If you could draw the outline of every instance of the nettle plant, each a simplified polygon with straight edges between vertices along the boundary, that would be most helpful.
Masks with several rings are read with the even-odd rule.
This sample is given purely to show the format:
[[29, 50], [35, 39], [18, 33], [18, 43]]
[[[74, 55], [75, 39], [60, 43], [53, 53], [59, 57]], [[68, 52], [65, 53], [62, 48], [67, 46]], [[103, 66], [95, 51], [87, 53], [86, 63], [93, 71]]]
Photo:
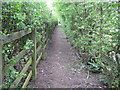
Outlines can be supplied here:
[[57, 2], [53, 4], [56, 8], [56, 12], [58, 13], [58, 17], [66, 34], [67, 34], [67, 38], [69, 38], [71, 42], [73, 47], [77, 50], [78, 54], [83, 58], [83, 61], [81, 62], [88, 63], [86, 64], [90, 65], [90, 71], [95, 72], [103, 72], [106, 77], [107, 84], [109, 87], [113, 87], [115, 88], [119, 87], [120, 79], [119, 81], [120, 75], [120, 60], [120, 52], [119, 54], [120, 48], [119, 38], [120, 39], [119, 27], [118, 27], [120, 23], [119, 20], [119, 8], [120, 4], [117, 2], [78, 2], [74, 3], [62, 2]]

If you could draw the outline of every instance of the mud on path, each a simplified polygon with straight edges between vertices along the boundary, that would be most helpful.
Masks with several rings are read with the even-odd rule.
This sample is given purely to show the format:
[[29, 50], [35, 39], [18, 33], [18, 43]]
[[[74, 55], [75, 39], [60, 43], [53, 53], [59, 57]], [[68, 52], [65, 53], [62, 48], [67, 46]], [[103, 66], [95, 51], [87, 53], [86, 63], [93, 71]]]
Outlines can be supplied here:
[[100, 88], [101, 86], [97, 78], [100, 75], [93, 75], [95, 74], [89, 75], [89, 79], [88, 77], [88, 73], [83, 70], [80, 71], [80, 67], [81, 67], [79, 64], [80, 62], [75, 55], [73, 50], [71, 48], [70, 44], [65, 37], [65, 33], [60, 30], [62, 28], [59, 26], [57, 26], [54, 32], [52, 40], [52, 43], [46, 51], [46, 56], [45, 60], [41, 61], [40, 62], [37, 67], [37, 78], [36, 82], [30, 82], [29, 85], [30, 86], [34, 88]]

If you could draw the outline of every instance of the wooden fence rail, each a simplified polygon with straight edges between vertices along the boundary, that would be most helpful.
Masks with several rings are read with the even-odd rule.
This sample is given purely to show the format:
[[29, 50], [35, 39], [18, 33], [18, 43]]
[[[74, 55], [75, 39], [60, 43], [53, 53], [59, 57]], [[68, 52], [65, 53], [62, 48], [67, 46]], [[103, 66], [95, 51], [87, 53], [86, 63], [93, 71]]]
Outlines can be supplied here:
[[[4, 36], [0, 35], [0, 87], [4, 87], [3, 80], [4, 75], [2, 69], [4, 65], [3, 63], [4, 59], [3, 61], [2, 50], [3, 46], [8, 43], [12, 42], [23, 37], [24, 36], [29, 35], [27, 34], [32, 34], [32, 39], [34, 43], [34, 47], [30, 48], [33, 50], [32, 56], [27, 62], [24, 67], [21, 71], [18, 76], [13, 82], [10, 87], [10, 88], [14, 88], [18, 86], [18, 85], [22, 79], [23, 78], [23, 74], [25, 74], [28, 70], [31, 65], [32, 65], [32, 68], [29, 72], [26, 78], [24, 84], [23, 82], [22, 88], [24, 88], [28, 85], [29, 81], [31, 78], [32, 76], [32, 80], [35, 81], [36, 77], [36, 67], [39, 61], [42, 57], [44, 55], [44, 51], [46, 47], [47, 44], [45, 43], [45, 45], [39, 45], [37, 49], [36, 46], [36, 45], [38, 41], [36, 39], [36, 30], [30, 30], [26, 31], [22, 30], [11, 34], [9, 34], [6, 36]], [[16, 62], [16, 63], [20, 61], [24, 56], [25, 54], [26, 56], [27, 52], [26, 50], [21, 50], [23, 51], [19, 52], [19, 54], [15, 56]], [[46, 31], [43, 36], [44, 36], [43, 38], [45, 41], [46, 42], [47, 38], [45, 37], [46, 35]], [[40, 50], [42, 51], [38, 57], [37, 59], [37, 56]], [[14, 66], [16, 65], [9, 65], [13, 67]]]
[[33, 30], [29, 30], [27, 31], [21, 30], [21, 31], [10, 34], [9, 34], [6, 36], [2, 36], [3, 44], [5, 44], [11, 42], [15, 40], [23, 37], [23, 36], [27, 36], [26, 35], [31, 33], [32, 31]]

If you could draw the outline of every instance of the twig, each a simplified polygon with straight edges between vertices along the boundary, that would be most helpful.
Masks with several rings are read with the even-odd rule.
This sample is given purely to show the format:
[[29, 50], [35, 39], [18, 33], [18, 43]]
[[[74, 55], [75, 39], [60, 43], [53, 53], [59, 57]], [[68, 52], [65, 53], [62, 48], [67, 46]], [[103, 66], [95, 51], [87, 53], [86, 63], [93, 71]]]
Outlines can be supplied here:
[[89, 77], [89, 72], [88, 70], [87, 80]]

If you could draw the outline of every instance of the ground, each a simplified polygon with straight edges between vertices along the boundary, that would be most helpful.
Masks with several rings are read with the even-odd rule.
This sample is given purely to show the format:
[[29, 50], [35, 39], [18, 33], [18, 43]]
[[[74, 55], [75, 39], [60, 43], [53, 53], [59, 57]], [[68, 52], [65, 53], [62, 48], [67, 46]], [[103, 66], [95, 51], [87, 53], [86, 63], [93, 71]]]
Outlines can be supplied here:
[[29, 86], [36, 88], [101, 88], [102, 86], [98, 79], [99, 75], [97, 74], [91, 74], [87, 72], [89, 71], [85, 71], [84, 67], [83, 69], [80, 63], [81, 62], [77, 57], [75, 54], [73, 49], [72, 49], [70, 44], [66, 38], [65, 33], [61, 31], [61, 26], [57, 26], [53, 34], [52, 39], [51, 45], [49, 47], [46, 51], [46, 56], [44, 60], [40, 61], [37, 67], [37, 77], [36, 82], [31, 82], [30, 81]]

